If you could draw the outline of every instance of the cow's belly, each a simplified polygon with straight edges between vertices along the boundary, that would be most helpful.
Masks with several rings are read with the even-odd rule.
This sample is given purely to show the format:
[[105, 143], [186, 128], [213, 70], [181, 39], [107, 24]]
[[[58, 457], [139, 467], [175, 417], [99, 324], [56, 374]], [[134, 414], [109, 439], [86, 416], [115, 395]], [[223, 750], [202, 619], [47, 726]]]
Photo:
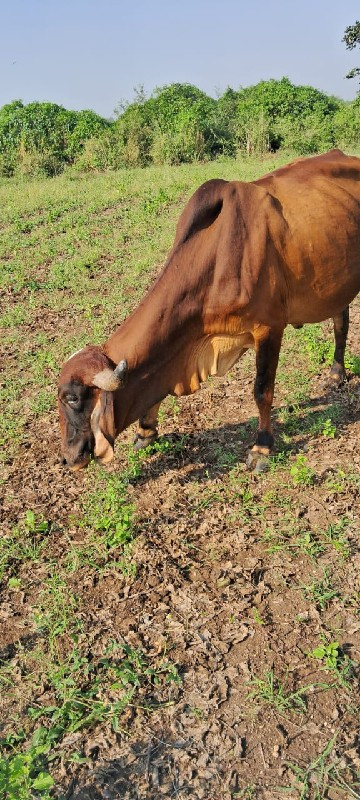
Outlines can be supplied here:
[[335, 316], [343, 311], [356, 296], [360, 290], [360, 267], [357, 274], [353, 274], [348, 280], [344, 280], [332, 283], [331, 278], [326, 281], [322, 284], [319, 282], [309, 286], [298, 286], [297, 289], [289, 299], [287, 311], [287, 321], [292, 324], [299, 324], [319, 322]]

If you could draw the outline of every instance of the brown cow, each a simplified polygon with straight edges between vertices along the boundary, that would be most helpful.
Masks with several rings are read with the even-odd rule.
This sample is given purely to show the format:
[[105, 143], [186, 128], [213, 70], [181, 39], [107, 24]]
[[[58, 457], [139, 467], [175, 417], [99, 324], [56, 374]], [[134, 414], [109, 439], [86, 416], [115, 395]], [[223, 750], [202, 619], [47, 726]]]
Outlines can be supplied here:
[[187, 204], [179, 220], [174, 244], [164, 269], [140, 305], [101, 347], [86, 347], [66, 361], [60, 375], [58, 395], [63, 454], [67, 464], [74, 469], [85, 467], [93, 454], [103, 464], [112, 460], [115, 437], [138, 418], [140, 422], [136, 446], [144, 446], [156, 437], [157, 413], [160, 404], [167, 394], [180, 395], [194, 393], [209, 375], [224, 375], [249, 347], [256, 351], [255, 399], [259, 410], [259, 429], [250, 456], [250, 465], [260, 470], [273, 445], [270, 415], [272, 405], [275, 376], [284, 328], [288, 323], [299, 326], [333, 317], [336, 348], [330, 379], [336, 386], [344, 377], [344, 352], [348, 327], [348, 305], [360, 289], [360, 160], [335, 150], [323, 155], [299, 160], [251, 183], [210, 180], [198, 189]]

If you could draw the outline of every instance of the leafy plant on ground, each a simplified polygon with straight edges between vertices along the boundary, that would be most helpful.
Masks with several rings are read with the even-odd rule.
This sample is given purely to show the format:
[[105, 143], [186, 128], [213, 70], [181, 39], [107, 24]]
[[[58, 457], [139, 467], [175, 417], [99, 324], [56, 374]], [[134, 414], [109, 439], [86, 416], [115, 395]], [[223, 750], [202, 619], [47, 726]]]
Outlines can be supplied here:
[[24, 519], [7, 534], [3, 534], [0, 538], [0, 582], [8, 570], [16, 571], [16, 566], [23, 562], [36, 562], [40, 557], [42, 550], [46, 543], [45, 534], [49, 533], [50, 529], [50, 523], [46, 521], [40, 516], [36, 517], [35, 513], [31, 510], [28, 510]]
[[337, 552], [341, 555], [344, 560], [350, 556], [351, 548], [350, 543], [345, 531], [351, 521], [346, 517], [342, 517], [339, 521], [330, 524], [323, 534], [323, 539], [331, 544]]
[[288, 691], [285, 686], [275, 675], [273, 670], [267, 670], [264, 678], [253, 677], [248, 686], [254, 687], [247, 697], [253, 699], [258, 703], [264, 703], [272, 706], [279, 712], [283, 714], [287, 712], [298, 712], [305, 713], [306, 709], [306, 693], [313, 685], [299, 688], [297, 691]]
[[49, 792], [54, 782], [48, 768], [58, 756], [57, 749], [64, 736], [86, 727], [90, 728], [109, 719], [115, 732], [120, 730], [121, 715], [129, 705], [135, 705], [136, 693], [141, 692], [141, 708], [147, 712], [168, 702], [154, 700], [154, 687], [161, 689], [171, 685], [179, 686], [181, 681], [177, 668], [172, 662], [160, 660], [153, 665], [140, 650], [113, 642], [104, 658], [92, 663], [79, 657], [75, 649], [68, 662], [68, 668], [55, 683], [58, 705], [30, 707], [27, 715], [33, 723], [41, 719], [41, 725], [35, 728], [29, 746], [22, 751], [25, 734], [8, 734], [1, 742], [3, 754], [0, 758], [0, 796], [13, 800], [31, 800], [35, 791], [44, 800], [50, 797]]
[[132, 543], [134, 531], [134, 524], [133, 520], [134, 508], [128, 501], [126, 492], [127, 482], [127, 475], [108, 474], [104, 471], [96, 470], [96, 479], [97, 487], [86, 497], [81, 525], [90, 531], [90, 540], [83, 549], [82, 558], [103, 562], [118, 554], [117, 559], [118, 566], [125, 575], [133, 576], [136, 571], [136, 565], [132, 558]]
[[50, 576], [46, 581], [44, 586], [40, 594], [38, 603], [35, 614], [35, 621], [39, 630], [46, 633], [49, 639], [50, 647], [52, 647], [56, 641], [57, 637], [66, 633], [70, 633], [80, 630], [80, 623], [75, 614], [78, 604], [76, 598], [69, 588], [63, 577], [59, 575], [56, 568], [52, 567], [52, 572]]
[[315, 476], [315, 474], [313, 470], [308, 464], [307, 458], [302, 454], [298, 454], [294, 463], [290, 468], [290, 474], [295, 485], [305, 486], [309, 486], [313, 484]]
[[322, 662], [324, 670], [332, 672], [335, 676], [339, 684], [344, 688], [349, 689], [354, 675], [354, 664], [347, 654], [342, 651], [340, 644], [336, 641], [330, 641], [325, 635], [321, 636], [322, 643], [309, 653], [309, 657], [316, 659]]
[[324, 569], [322, 580], [314, 580], [303, 588], [306, 598], [313, 601], [318, 609], [322, 610], [322, 611], [326, 609], [330, 603], [332, 599], [339, 596], [338, 590], [332, 587], [329, 573], [327, 569]]
[[299, 800], [324, 800], [324, 798], [329, 797], [328, 791], [332, 788], [340, 788], [345, 794], [346, 800], [354, 799], [359, 800], [360, 795], [355, 789], [360, 786], [360, 781], [354, 780], [352, 775], [350, 786], [345, 776], [349, 771], [343, 760], [338, 757], [335, 751], [335, 744], [337, 736], [335, 735], [326, 745], [320, 754], [307, 765], [303, 767], [297, 764], [289, 763], [287, 765], [294, 777], [294, 781], [291, 786], [281, 787], [282, 791], [291, 791], [291, 795], [296, 790]]

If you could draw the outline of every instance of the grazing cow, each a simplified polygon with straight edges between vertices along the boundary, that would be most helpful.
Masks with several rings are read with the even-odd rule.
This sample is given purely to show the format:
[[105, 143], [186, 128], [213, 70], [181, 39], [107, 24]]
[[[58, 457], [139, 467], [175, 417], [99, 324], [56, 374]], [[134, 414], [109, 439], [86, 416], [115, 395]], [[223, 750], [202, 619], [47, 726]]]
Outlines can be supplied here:
[[164, 269], [139, 306], [101, 347], [90, 345], [71, 357], [62, 367], [59, 383], [58, 398], [64, 462], [74, 469], [85, 467], [93, 454], [102, 464], [112, 460], [115, 437], [137, 419], [141, 420], [136, 439], [136, 447], [148, 445], [157, 435], [157, 415], [160, 403], [169, 393], [178, 396], [195, 392], [210, 375], [224, 375], [248, 348], [254, 348], [256, 355], [255, 399], [259, 412], [259, 425], [249, 465], [260, 471], [273, 445], [270, 415], [272, 405], [275, 376], [284, 328], [288, 323], [297, 327], [332, 317], [334, 321], [335, 353], [329, 381], [336, 386], [345, 378], [344, 353], [348, 328], [348, 306], [360, 289], [360, 160], [335, 150], [324, 155], [298, 160], [250, 183], [213, 179], [201, 186], [190, 199], [179, 219], [174, 244]]

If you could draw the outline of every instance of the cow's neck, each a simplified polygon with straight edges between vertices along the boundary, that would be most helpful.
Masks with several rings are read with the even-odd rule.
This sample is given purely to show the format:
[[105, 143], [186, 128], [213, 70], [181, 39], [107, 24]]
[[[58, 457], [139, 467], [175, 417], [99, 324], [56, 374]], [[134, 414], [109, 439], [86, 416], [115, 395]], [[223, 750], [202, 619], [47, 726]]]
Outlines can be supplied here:
[[109, 339], [104, 346], [105, 353], [117, 364], [121, 359], [127, 359], [129, 370], [126, 386], [116, 393], [115, 418], [117, 433], [139, 418], [150, 408], [170, 393], [183, 394], [192, 391], [186, 372], [188, 361], [187, 353], [193, 342], [200, 338], [202, 333], [202, 323], [199, 311], [202, 306], [201, 299], [194, 289], [194, 296], [190, 285], [187, 291], [176, 285], [167, 270], [160, 278], [138, 308]]

